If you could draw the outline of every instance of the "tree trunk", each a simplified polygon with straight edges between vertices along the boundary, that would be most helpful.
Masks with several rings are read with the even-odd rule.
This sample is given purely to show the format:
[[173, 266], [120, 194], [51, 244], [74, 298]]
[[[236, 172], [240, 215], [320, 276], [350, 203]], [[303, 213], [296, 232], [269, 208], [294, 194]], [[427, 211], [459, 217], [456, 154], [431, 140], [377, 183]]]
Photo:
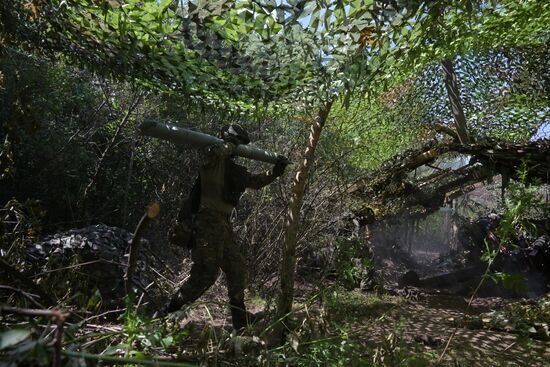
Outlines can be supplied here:
[[137, 265], [140, 249], [139, 247], [142, 236], [145, 229], [152, 220], [158, 216], [160, 209], [158, 202], [153, 202], [148, 205], [145, 213], [140, 220], [137, 226], [129, 245], [128, 264], [124, 278], [125, 282], [125, 288], [127, 296], [134, 292], [133, 289], [133, 279]]
[[282, 252], [282, 258], [280, 272], [280, 291], [277, 308], [277, 320], [279, 321], [275, 327], [275, 336], [279, 338], [281, 342], [284, 342], [285, 332], [285, 322], [292, 309], [294, 290], [294, 281], [296, 261], [296, 251], [297, 235], [300, 223], [300, 213], [308, 174], [313, 162], [316, 148], [320, 138], [321, 133], [330, 111], [332, 105], [332, 101], [330, 101], [321, 106], [317, 115], [311, 126], [308, 142], [298, 171], [294, 179], [287, 215], [285, 243], [284, 241]]
[[466, 144], [470, 143], [470, 140], [466, 124], [466, 120], [460, 99], [457, 77], [453, 65], [453, 61], [449, 59], [442, 60], [442, 66], [444, 75], [445, 85], [452, 111], [454, 121], [459, 140], [462, 144]]
[[127, 178], [124, 192], [124, 196], [122, 210], [122, 223], [123, 227], [126, 227], [128, 223], [128, 204], [130, 189], [134, 163], [136, 146], [138, 137], [135, 137], [131, 144], [131, 150], [128, 168], [127, 173]]

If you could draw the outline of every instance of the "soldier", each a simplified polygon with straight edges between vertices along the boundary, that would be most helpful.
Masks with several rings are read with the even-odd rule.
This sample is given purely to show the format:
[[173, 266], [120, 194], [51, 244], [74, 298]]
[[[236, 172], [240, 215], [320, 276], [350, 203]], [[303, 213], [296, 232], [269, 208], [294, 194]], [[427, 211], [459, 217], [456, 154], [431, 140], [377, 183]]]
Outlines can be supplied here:
[[225, 143], [209, 147], [205, 152], [205, 161], [201, 168], [190, 195], [184, 202], [170, 236], [170, 241], [178, 245], [190, 247], [193, 263], [189, 277], [172, 298], [165, 308], [164, 312], [174, 312], [198, 299], [217, 279], [220, 268], [226, 273], [233, 327], [238, 330], [247, 325], [247, 315], [244, 302], [244, 292], [246, 280], [246, 267], [245, 260], [238, 248], [230, 221], [230, 216], [246, 188], [259, 189], [271, 183], [278, 177], [282, 175], [288, 163], [285, 157], [281, 157], [270, 171], [260, 174], [250, 174], [245, 167], [234, 163], [232, 153], [237, 144], [248, 144], [250, 140], [246, 131], [238, 125], [234, 124], [222, 128], [220, 134]]

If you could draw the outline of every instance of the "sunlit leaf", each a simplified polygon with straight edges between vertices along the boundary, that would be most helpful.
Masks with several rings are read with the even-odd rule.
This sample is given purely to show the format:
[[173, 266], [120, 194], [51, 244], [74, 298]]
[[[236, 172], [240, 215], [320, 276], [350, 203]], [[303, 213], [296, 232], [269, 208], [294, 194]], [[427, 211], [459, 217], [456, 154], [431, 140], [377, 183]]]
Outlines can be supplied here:
[[0, 350], [2, 350], [16, 345], [20, 343], [30, 337], [32, 331], [25, 329], [13, 329], [0, 333]]

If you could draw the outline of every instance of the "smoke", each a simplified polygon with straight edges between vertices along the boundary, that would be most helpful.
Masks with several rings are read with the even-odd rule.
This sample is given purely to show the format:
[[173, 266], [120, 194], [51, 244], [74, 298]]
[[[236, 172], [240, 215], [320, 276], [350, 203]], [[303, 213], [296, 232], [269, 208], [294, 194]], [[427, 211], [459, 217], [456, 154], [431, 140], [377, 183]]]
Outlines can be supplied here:
[[[422, 219], [407, 217], [402, 217], [389, 221], [377, 223], [371, 226], [371, 243], [376, 265], [383, 281], [390, 285], [399, 284], [400, 278], [413, 272], [421, 279], [420, 287], [444, 287], [449, 291], [467, 295], [479, 282], [487, 264], [479, 259], [485, 248], [484, 239], [487, 233], [483, 217], [474, 222], [469, 221], [447, 208], [442, 209]], [[492, 267], [492, 272], [503, 274], [507, 281], [496, 283], [488, 279], [479, 291], [479, 296], [495, 296], [511, 298], [526, 297], [534, 297], [544, 293], [549, 289], [550, 240], [548, 236], [542, 236], [523, 247], [519, 247], [510, 251], [499, 253]], [[449, 284], [448, 279], [456, 279]]]
[[458, 238], [458, 233], [460, 225], [460, 219], [450, 208], [441, 208], [439, 211], [435, 212], [424, 218], [401, 217], [388, 222], [388, 221], [376, 223], [372, 228], [373, 238], [373, 250], [387, 256], [392, 253], [387, 251], [390, 248], [410, 256], [411, 260], [421, 265], [428, 265], [437, 258], [456, 250], [459, 245]]

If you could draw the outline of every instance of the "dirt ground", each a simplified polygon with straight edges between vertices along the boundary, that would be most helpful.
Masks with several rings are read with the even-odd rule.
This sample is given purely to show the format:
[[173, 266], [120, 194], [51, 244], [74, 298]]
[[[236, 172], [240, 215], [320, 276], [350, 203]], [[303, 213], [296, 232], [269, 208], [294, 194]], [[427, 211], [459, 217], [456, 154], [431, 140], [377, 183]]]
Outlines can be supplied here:
[[[379, 344], [383, 337], [396, 330], [396, 324], [401, 329], [404, 342], [417, 352], [431, 352], [440, 357], [452, 334], [452, 338], [441, 362], [434, 365], [451, 366], [519, 366], [550, 366], [550, 341], [537, 340], [506, 332], [490, 330], [474, 330], [463, 327], [457, 327], [458, 322], [466, 315], [467, 299], [457, 296], [434, 294], [427, 294], [395, 308], [387, 318], [382, 322], [365, 331], [364, 336]], [[500, 298], [480, 298], [474, 301], [467, 314], [474, 315], [501, 307], [507, 301]]]
[[[330, 336], [332, 327], [321, 328], [320, 324], [328, 325], [335, 323], [348, 325], [347, 333], [350, 339], [362, 346], [361, 354], [367, 360], [372, 360], [376, 351], [384, 350], [389, 356], [399, 350], [402, 354], [423, 355], [422, 363], [413, 365], [485, 367], [502, 366], [542, 366], [550, 366], [550, 341], [544, 341], [500, 331], [482, 329], [478, 330], [458, 326], [465, 315], [475, 315], [502, 307], [511, 301], [496, 297], [476, 299], [467, 310], [467, 299], [460, 296], [437, 293], [433, 291], [412, 289], [399, 295], [373, 295], [356, 290], [348, 293], [340, 293], [332, 300], [322, 305], [317, 300], [310, 302], [316, 292], [312, 286], [302, 285], [297, 287], [296, 324], [315, 323]], [[188, 351], [187, 358], [194, 359], [197, 350], [216, 352], [216, 360], [224, 359], [224, 365], [242, 365], [232, 356], [227, 343], [231, 329], [230, 317], [225, 307], [225, 289], [222, 279], [203, 298], [205, 303], [199, 303], [189, 310], [180, 323], [181, 327], [190, 330], [184, 349]], [[260, 335], [262, 341], [257, 347], [265, 352], [272, 348], [263, 331], [268, 324], [261, 322], [247, 335]], [[266, 303], [261, 297], [247, 295], [247, 303], [251, 312], [265, 311]], [[449, 343], [442, 359], [438, 360]], [[386, 366], [392, 366], [391, 362], [386, 360]], [[205, 340], [205, 330], [209, 331]], [[392, 346], [387, 344], [391, 338]]]

